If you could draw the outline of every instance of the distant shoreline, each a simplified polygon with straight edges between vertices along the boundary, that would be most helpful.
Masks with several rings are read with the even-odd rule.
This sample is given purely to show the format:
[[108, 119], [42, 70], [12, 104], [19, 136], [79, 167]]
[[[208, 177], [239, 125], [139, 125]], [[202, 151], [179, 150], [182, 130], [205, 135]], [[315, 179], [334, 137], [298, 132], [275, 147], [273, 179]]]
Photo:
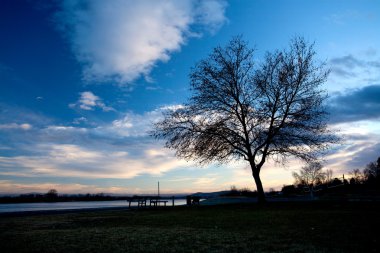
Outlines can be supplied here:
[[174, 195], [162, 196], [158, 197], [157, 195], [143, 195], [121, 196], [107, 196], [109, 195], [99, 196], [94, 195], [88, 196], [85, 195], [81, 196], [60, 196], [52, 198], [48, 198], [43, 195], [31, 196], [26, 197], [21, 195], [19, 196], [4, 196], [0, 197], [0, 205], [2, 204], [35, 203], [53, 203], [72, 202], [76, 202], [78, 201], [83, 202], [106, 201], [127, 201], [132, 198], [151, 198], [172, 199], [174, 196], [174, 199], [184, 199], [187, 197], [184, 195]]
[[102, 211], [109, 211], [116, 210], [120, 211], [124, 209], [126, 211], [130, 211], [138, 208], [136, 207], [130, 207], [130, 208], [126, 206], [127, 207], [99, 207], [93, 208], [73, 209], [49, 210], [24, 211], [8, 212], [6, 212], [0, 213], [0, 218], [13, 217], [37, 216], [42, 215], [54, 215], [58, 214], [75, 213], [95, 212]]

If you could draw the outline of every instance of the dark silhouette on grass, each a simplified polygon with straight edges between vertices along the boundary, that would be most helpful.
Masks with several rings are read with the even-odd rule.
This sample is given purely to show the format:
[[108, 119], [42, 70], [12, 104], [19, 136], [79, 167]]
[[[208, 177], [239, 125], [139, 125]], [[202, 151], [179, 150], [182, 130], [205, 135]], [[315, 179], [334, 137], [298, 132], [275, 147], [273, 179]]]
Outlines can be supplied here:
[[225, 163], [234, 159], [245, 159], [250, 165], [257, 188], [259, 202], [266, 202], [262, 183], [260, 177], [260, 172], [268, 158], [273, 158], [277, 161], [285, 162], [288, 156], [298, 157], [306, 161], [314, 160], [320, 151], [324, 150], [337, 139], [326, 128], [326, 113], [323, 103], [327, 96], [321, 88], [327, 77], [328, 73], [323, 64], [317, 64], [314, 59], [315, 53], [313, 46], [307, 43], [301, 38], [296, 38], [291, 41], [289, 49], [267, 54], [264, 60], [259, 66], [255, 67], [253, 59], [254, 50], [240, 37], [235, 37], [224, 47], [216, 47], [209, 56], [195, 65], [190, 74], [192, 96], [184, 107], [166, 112], [163, 120], [156, 124], [152, 135], [159, 139], [166, 139], [166, 147], [176, 150], [176, 156], [190, 160], [195, 160], [201, 163], [208, 163], [214, 161]]

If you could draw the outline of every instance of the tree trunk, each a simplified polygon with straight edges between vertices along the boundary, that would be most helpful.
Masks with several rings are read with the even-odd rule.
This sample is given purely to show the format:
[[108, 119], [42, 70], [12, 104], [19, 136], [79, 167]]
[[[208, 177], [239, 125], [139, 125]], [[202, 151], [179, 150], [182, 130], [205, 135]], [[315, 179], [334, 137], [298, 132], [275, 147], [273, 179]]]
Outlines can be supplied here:
[[253, 167], [251, 164], [252, 174], [255, 181], [258, 195], [258, 203], [265, 203], [266, 201], [264, 192], [261, 180], [258, 172], [256, 167]]

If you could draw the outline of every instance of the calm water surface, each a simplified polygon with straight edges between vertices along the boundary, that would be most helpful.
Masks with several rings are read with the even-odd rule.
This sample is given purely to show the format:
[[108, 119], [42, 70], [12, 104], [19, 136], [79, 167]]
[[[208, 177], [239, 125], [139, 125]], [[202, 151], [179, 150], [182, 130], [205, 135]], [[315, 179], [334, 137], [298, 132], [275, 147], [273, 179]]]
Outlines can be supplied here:
[[[82, 201], [66, 202], [44, 203], [28, 203], [6, 204], [0, 204], [0, 213], [11, 212], [36, 211], [53, 210], [58, 210], [81, 209], [96, 208], [119, 207], [128, 207], [128, 201], [124, 200], [117, 200], [113, 201]], [[182, 205], [186, 204], [186, 199], [175, 199], [175, 205]], [[137, 206], [137, 202], [132, 202], [130, 206]], [[172, 200], [169, 200], [167, 205], [172, 206]]]

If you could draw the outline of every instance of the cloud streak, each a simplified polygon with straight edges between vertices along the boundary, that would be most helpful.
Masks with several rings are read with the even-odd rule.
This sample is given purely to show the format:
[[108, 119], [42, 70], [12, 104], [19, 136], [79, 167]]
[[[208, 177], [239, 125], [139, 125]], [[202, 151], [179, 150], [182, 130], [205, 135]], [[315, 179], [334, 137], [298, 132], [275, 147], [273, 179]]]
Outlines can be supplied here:
[[179, 51], [188, 38], [201, 35], [204, 31], [215, 32], [227, 21], [224, 15], [226, 4], [224, 0], [184, 0], [180, 1], [170, 0], [142, 0], [138, 1], [130, 0], [99, 1], [79, 0], [64, 0], [60, 6], [60, 10], [55, 17], [58, 29], [63, 33], [70, 43], [77, 60], [84, 65], [83, 76], [86, 81], [115, 81], [121, 84], [129, 83], [142, 76], [148, 77], [150, 72], [157, 62], [167, 62], [170, 58], [171, 53]]
[[332, 97], [329, 102], [329, 110], [331, 115], [330, 122], [335, 123], [351, 122], [365, 120], [380, 120], [380, 85], [370, 85], [362, 88], [351, 90], [345, 93], [339, 93]]
[[0, 124], [0, 130], [12, 130], [16, 129], [17, 131], [17, 129], [24, 130], [30, 130], [32, 127], [33, 126], [27, 123], [20, 124], [14, 123], [10, 123], [8, 124]]
[[366, 55], [364, 60], [362, 56], [357, 56], [350, 54], [343, 56], [330, 59], [329, 64], [331, 70], [331, 74], [329, 80], [330, 85], [328, 88], [335, 91], [340, 91], [343, 89], [353, 88], [357, 88], [358, 84], [367, 85], [372, 85], [380, 83], [380, 60], [377, 55], [375, 50], [369, 50], [372, 51], [370, 55]]
[[377, 13], [375, 12], [362, 12], [355, 10], [345, 10], [345, 11], [337, 13], [332, 14], [324, 18], [327, 21], [333, 24], [342, 26], [343, 25], [348, 25], [349, 23], [356, 22], [370, 22], [376, 19], [377, 17]]
[[16, 182], [12, 180], [0, 180], [0, 194], [19, 193], [27, 193], [34, 192], [45, 193], [51, 189], [57, 189], [61, 195], [63, 193], [75, 194], [82, 193], [80, 194], [91, 193], [119, 193], [123, 194], [128, 193], [141, 193], [140, 191], [136, 191], [132, 188], [112, 186], [108, 187], [100, 187], [96, 185], [80, 184], [73, 183], [69, 184], [49, 182], [43, 183], [22, 183]]
[[130, 155], [128, 149], [124, 150], [114, 147], [114, 150], [109, 150], [98, 148], [92, 148], [69, 144], [45, 144], [34, 147], [39, 149], [40, 155], [24, 156], [0, 157], [1, 175], [8, 176], [37, 177], [53, 177], [80, 178], [103, 178], [126, 179], [133, 178], [139, 175], [147, 174], [152, 175], [158, 175], [180, 167], [185, 167], [190, 165], [184, 161], [176, 159], [173, 154], [169, 151], [151, 144], [141, 145], [138, 150], [140, 153], [138, 156]]

